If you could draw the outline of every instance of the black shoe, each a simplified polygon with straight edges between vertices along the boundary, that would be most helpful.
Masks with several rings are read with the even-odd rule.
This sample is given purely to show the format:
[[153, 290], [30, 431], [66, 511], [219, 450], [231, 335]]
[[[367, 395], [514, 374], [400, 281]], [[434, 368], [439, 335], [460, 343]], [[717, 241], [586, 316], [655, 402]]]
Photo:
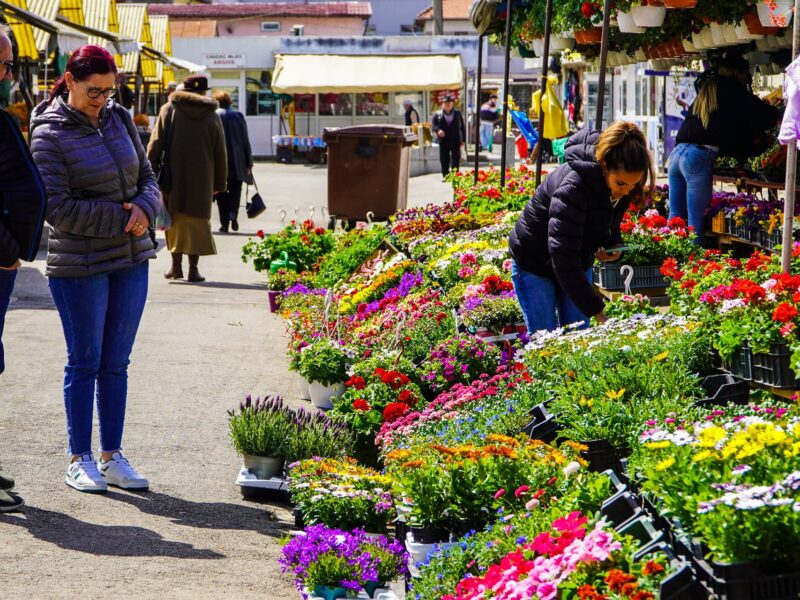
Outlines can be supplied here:
[[226, 226], [220, 226], [219, 230], [217, 230], [221, 233], [228, 233], [228, 227]]
[[13, 495], [6, 492], [7, 491], [0, 490], [0, 513], [19, 512], [24, 505], [24, 500], [15, 494]]
[[12, 490], [15, 486], [15, 481], [11, 478], [0, 475], [0, 489], [7, 492]]
[[230, 226], [233, 231], [235, 232], [239, 230], [239, 226], [238, 221], [239, 220], [233, 219]]

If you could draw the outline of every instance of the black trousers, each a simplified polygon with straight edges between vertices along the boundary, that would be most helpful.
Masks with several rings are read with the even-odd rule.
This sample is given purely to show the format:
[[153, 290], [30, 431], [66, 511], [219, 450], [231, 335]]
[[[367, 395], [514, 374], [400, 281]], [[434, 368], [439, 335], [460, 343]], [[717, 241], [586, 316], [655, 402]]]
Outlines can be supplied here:
[[238, 220], [238, 213], [240, 202], [243, 181], [233, 178], [228, 178], [228, 191], [217, 194], [216, 199], [219, 212], [220, 224], [224, 227], [228, 227], [232, 220]]
[[451, 170], [458, 170], [460, 165], [460, 160], [461, 154], [460, 149], [460, 145], [448, 145], [440, 143], [439, 149], [442, 172], [443, 176], [447, 176]]

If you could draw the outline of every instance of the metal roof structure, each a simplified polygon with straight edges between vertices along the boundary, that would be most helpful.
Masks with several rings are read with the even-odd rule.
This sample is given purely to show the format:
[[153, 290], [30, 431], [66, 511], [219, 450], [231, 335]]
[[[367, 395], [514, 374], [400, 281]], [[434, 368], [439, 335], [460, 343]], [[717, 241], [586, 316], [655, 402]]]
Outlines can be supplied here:
[[149, 13], [155, 15], [167, 15], [180, 19], [208, 19], [254, 17], [360, 17], [367, 18], [372, 15], [372, 7], [370, 2], [360, 1], [333, 1], [329, 2], [296, 3], [280, 2], [263, 3], [245, 2], [226, 4], [148, 4]]
[[[119, 22], [119, 27], [121, 35], [132, 38], [140, 44], [152, 47], [153, 43], [151, 28], [146, 4], [134, 3], [136, 4], [122, 4], [117, 6], [117, 11]], [[140, 59], [142, 74], [146, 81], [152, 82], [157, 81], [156, 60], [148, 55], [142, 55], [138, 52], [128, 52], [123, 55], [123, 71], [132, 74], [137, 73]]]
[[[54, 21], [58, 13], [60, 0], [28, 0], [28, 10], [38, 16], [49, 21]], [[34, 26], [33, 34], [37, 50], [41, 53], [46, 53], [51, 34], [50, 32]]]
[[[165, 57], [171, 57], [172, 53], [172, 45], [169, 24], [169, 16], [165, 15], [150, 15], [149, 17], [152, 36], [153, 48], [159, 52]], [[167, 85], [170, 81], [174, 81], [176, 77], [174, 70], [161, 59], [156, 65], [157, 79]]]
[[[68, 55], [87, 43], [88, 38], [85, 34], [70, 26], [39, 15], [30, 8], [26, 0], [0, 0], [0, 9], [6, 17], [13, 32], [19, 48], [19, 56], [25, 59], [38, 60], [41, 53], [46, 54], [50, 44], [50, 36], [57, 35], [56, 45], [60, 54]], [[52, 6], [43, 4], [40, 9], [50, 11]], [[46, 37], [40, 33], [45, 31]]]
[[39, 57], [39, 53], [36, 45], [33, 28], [31, 25], [30, 20], [26, 20], [23, 15], [16, 13], [12, 8], [18, 8], [22, 10], [27, 10], [27, 4], [26, 0], [9, 0], [5, 3], [0, 3], [0, 12], [3, 12], [7, 22], [11, 26], [18, 48], [18, 53], [21, 60], [37, 60]]

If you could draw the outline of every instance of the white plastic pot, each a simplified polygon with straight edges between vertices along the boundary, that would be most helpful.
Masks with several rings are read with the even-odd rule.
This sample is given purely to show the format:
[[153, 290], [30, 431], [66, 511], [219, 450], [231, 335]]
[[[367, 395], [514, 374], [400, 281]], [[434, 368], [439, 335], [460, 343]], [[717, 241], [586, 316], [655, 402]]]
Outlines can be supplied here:
[[791, 23], [794, 4], [793, 0], [773, 0], [775, 7], [773, 11], [763, 0], [759, 0], [756, 5], [758, 18], [761, 24], [766, 27], [786, 27]]
[[310, 383], [306, 380], [301, 378], [301, 379], [298, 385], [299, 387], [299, 391], [301, 400], [307, 401], [311, 399], [310, 390]]
[[645, 53], [642, 49], [637, 49], [634, 54], [634, 56], [637, 62], [643, 62], [647, 60]]
[[689, 40], [682, 40], [682, 44], [684, 49], [684, 52], [689, 53], [693, 53], [697, 52], [697, 49], [693, 43]]
[[645, 32], [645, 29], [636, 25], [631, 14], [632, 13], [617, 12], [617, 19], [618, 27], [621, 33], [636, 34], [640, 34]]
[[437, 545], [440, 549], [445, 549], [456, 545], [456, 542], [442, 542], [434, 544], [426, 544], [414, 542], [410, 532], [408, 533], [406, 539], [406, 548], [411, 558], [411, 561], [409, 566], [413, 576], [415, 571], [417, 571], [416, 564], [425, 561], [429, 552]]
[[724, 33], [723, 26], [717, 23], [710, 23], [709, 28], [711, 33], [713, 44], [714, 46], [719, 47], [728, 45]]
[[762, 38], [762, 35], [755, 34], [751, 34], [745, 22], [743, 20], [739, 25], [735, 27], [737, 38], [741, 41], [747, 41], [758, 40]]
[[550, 46], [549, 51], [551, 55], [559, 53], [563, 51], [571, 50], [576, 44], [574, 37], [564, 37], [560, 35], [551, 35], [550, 40]]
[[653, 6], [635, 6], [631, 8], [631, 14], [635, 25], [639, 27], [649, 28], [662, 27], [666, 16], [666, 8], [662, 6], [661, 7]]
[[265, 480], [281, 475], [283, 464], [283, 460], [279, 458], [245, 454], [243, 457], [243, 466], [259, 479]]
[[532, 41], [532, 49], [536, 56], [541, 57], [544, 53], [544, 38], [538, 38], [533, 40]]
[[311, 382], [310, 389], [311, 402], [315, 407], [326, 410], [332, 408], [332, 399], [340, 396], [345, 392], [345, 387], [343, 383], [339, 383], [328, 386], [324, 386], [318, 382]]
[[708, 27], [704, 27], [701, 31], [702, 38], [706, 48], [712, 48], [715, 46], [715, 42], [712, 33], [711, 29]]
[[697, 51], [701, 51], [707, 48], [703, 37], [701, 32], [699, 33], [694, 33], [694, 31], [691, 35], [692, 44]]
[[739, 43], [739, 38], [738, 38], [735, 25], [727, 24], [723, 26], [723, 31], [724, 37], [727, 43], [731, 45], [735, 45]]

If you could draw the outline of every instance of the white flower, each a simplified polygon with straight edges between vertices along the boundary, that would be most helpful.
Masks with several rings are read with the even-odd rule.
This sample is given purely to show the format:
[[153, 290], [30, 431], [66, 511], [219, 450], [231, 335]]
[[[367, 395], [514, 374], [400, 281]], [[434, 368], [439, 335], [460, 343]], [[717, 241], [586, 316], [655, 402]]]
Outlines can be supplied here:
[[568, 477], [580, 470], [581, 466], [578, 462], [572, 460], [563, 470], [564, 474]]

